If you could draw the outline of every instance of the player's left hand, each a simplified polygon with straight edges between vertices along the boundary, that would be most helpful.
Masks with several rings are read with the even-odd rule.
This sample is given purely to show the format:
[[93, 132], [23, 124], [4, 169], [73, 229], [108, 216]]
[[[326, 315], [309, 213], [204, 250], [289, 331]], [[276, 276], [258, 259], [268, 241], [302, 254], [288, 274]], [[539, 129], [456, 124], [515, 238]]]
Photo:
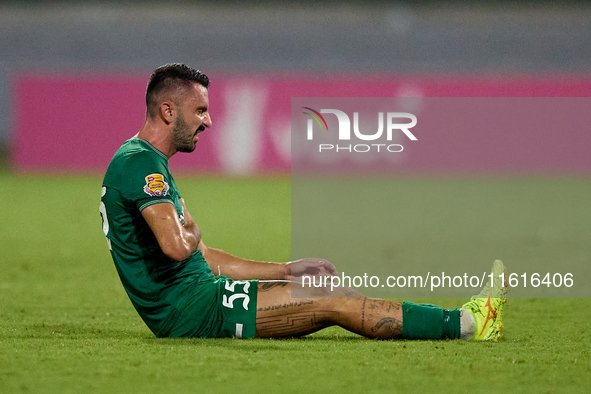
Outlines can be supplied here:
[[287, 263], [291, 269], [291, 273], [286, 279], [291, 280], [305, 276], [315, 277], [322, 276], [328, 276], [339, 275], [333, 264], [324, 259], [306, 258]]

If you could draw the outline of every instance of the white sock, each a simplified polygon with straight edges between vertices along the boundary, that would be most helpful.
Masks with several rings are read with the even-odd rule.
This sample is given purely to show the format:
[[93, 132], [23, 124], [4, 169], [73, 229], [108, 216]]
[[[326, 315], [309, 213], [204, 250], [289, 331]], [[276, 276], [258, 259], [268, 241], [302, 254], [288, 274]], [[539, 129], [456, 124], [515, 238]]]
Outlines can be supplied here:
[[474, 333], [475, 329], [475, 321], [473, 316], [470, 312], [460, 309], [460, 339], [467, 340], [471, 339]]

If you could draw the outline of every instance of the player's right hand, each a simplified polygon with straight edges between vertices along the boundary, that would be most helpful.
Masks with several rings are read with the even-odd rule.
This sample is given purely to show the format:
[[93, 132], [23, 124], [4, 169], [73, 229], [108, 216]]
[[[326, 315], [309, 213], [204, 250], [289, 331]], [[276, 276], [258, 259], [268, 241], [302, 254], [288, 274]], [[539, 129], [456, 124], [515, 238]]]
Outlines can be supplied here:
[[339, 275], [334, 265], [327, 260], [314, 258], [306, 258], [287, 263], [291, 269], [287, 279], [292, 280], [306, 276], [314, 277], [323, 276], [330, 276]]

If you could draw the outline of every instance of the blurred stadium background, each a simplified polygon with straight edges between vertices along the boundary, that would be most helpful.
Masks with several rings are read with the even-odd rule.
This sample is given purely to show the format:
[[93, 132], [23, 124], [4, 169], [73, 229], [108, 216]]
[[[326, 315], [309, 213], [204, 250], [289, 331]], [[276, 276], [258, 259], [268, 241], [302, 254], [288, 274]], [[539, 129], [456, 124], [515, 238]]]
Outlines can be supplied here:
[[[304, 2], [264, 1], [245, 4], [230, 1], [222, 2], [67, 2], [21, 1], [0, 3], [0, 145], [5, 156], [11, 154], [10, 162], [19, 170], [102, 171], [122, 139], [134, 134], [144, 119], [142, 97], [146, 79], [154, 68], [168, 62], [184, 62], [209, 73], [214, 81], [211, 97], [215, 127], [209, 138], [204, 138], [201, 157], [174, 159], [172, 164], [192, 170], [248, 174], [270, 171], [289, 172], [289, 96], [375, 96], [372, 87], [387, 85], [391, 96], [541, 96], [588, 96], [591, 89], [591, 7], [587, 2], [463, 1], [439, 2]], [[96, 147], [81, 154], [78, 144]]]

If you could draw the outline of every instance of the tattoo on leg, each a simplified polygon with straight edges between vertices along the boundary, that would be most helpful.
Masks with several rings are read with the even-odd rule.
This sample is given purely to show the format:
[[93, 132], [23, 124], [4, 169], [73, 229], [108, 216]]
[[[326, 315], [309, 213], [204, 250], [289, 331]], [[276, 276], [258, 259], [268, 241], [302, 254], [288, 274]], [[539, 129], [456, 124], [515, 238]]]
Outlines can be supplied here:
[[332, 311], [317, 311], [313, 312], [298, 312], [260, 318], [257, 318], [256, 325], [256, 337], [272, 337], [276, 338], [295, 337], [306, 335], [332, 325], [330, 316], [335, 313]]
[[379, 338], [390, 338], [402, 335], [402, 322], [394, 318], [383, 318], [373, 327], [371, 328], [371, 332], [375, 334]]
[[299, 300], [301, 301], [293, 301], [289, 303], [280, 304], [278, 305], [274, 305], [263, 307], [258, 308], [257, 310], [260, 311], [267, 311], [272, 310], [283, 309], [287, 308], [313, 304], [313, 301]]
[[287, 286], [290, 282], [285, 281], [283, 282], [268, 282], [260, 283], [260, 285], [258, 291], [263, 292], [268, 291], [274, 288], [279, 287], [283, 287]]
[[364, 331], [365, 312], [365, 306], [367, 298], [364, 298], [363, 301], [362, 305], [361, 318], [361, 330]]

